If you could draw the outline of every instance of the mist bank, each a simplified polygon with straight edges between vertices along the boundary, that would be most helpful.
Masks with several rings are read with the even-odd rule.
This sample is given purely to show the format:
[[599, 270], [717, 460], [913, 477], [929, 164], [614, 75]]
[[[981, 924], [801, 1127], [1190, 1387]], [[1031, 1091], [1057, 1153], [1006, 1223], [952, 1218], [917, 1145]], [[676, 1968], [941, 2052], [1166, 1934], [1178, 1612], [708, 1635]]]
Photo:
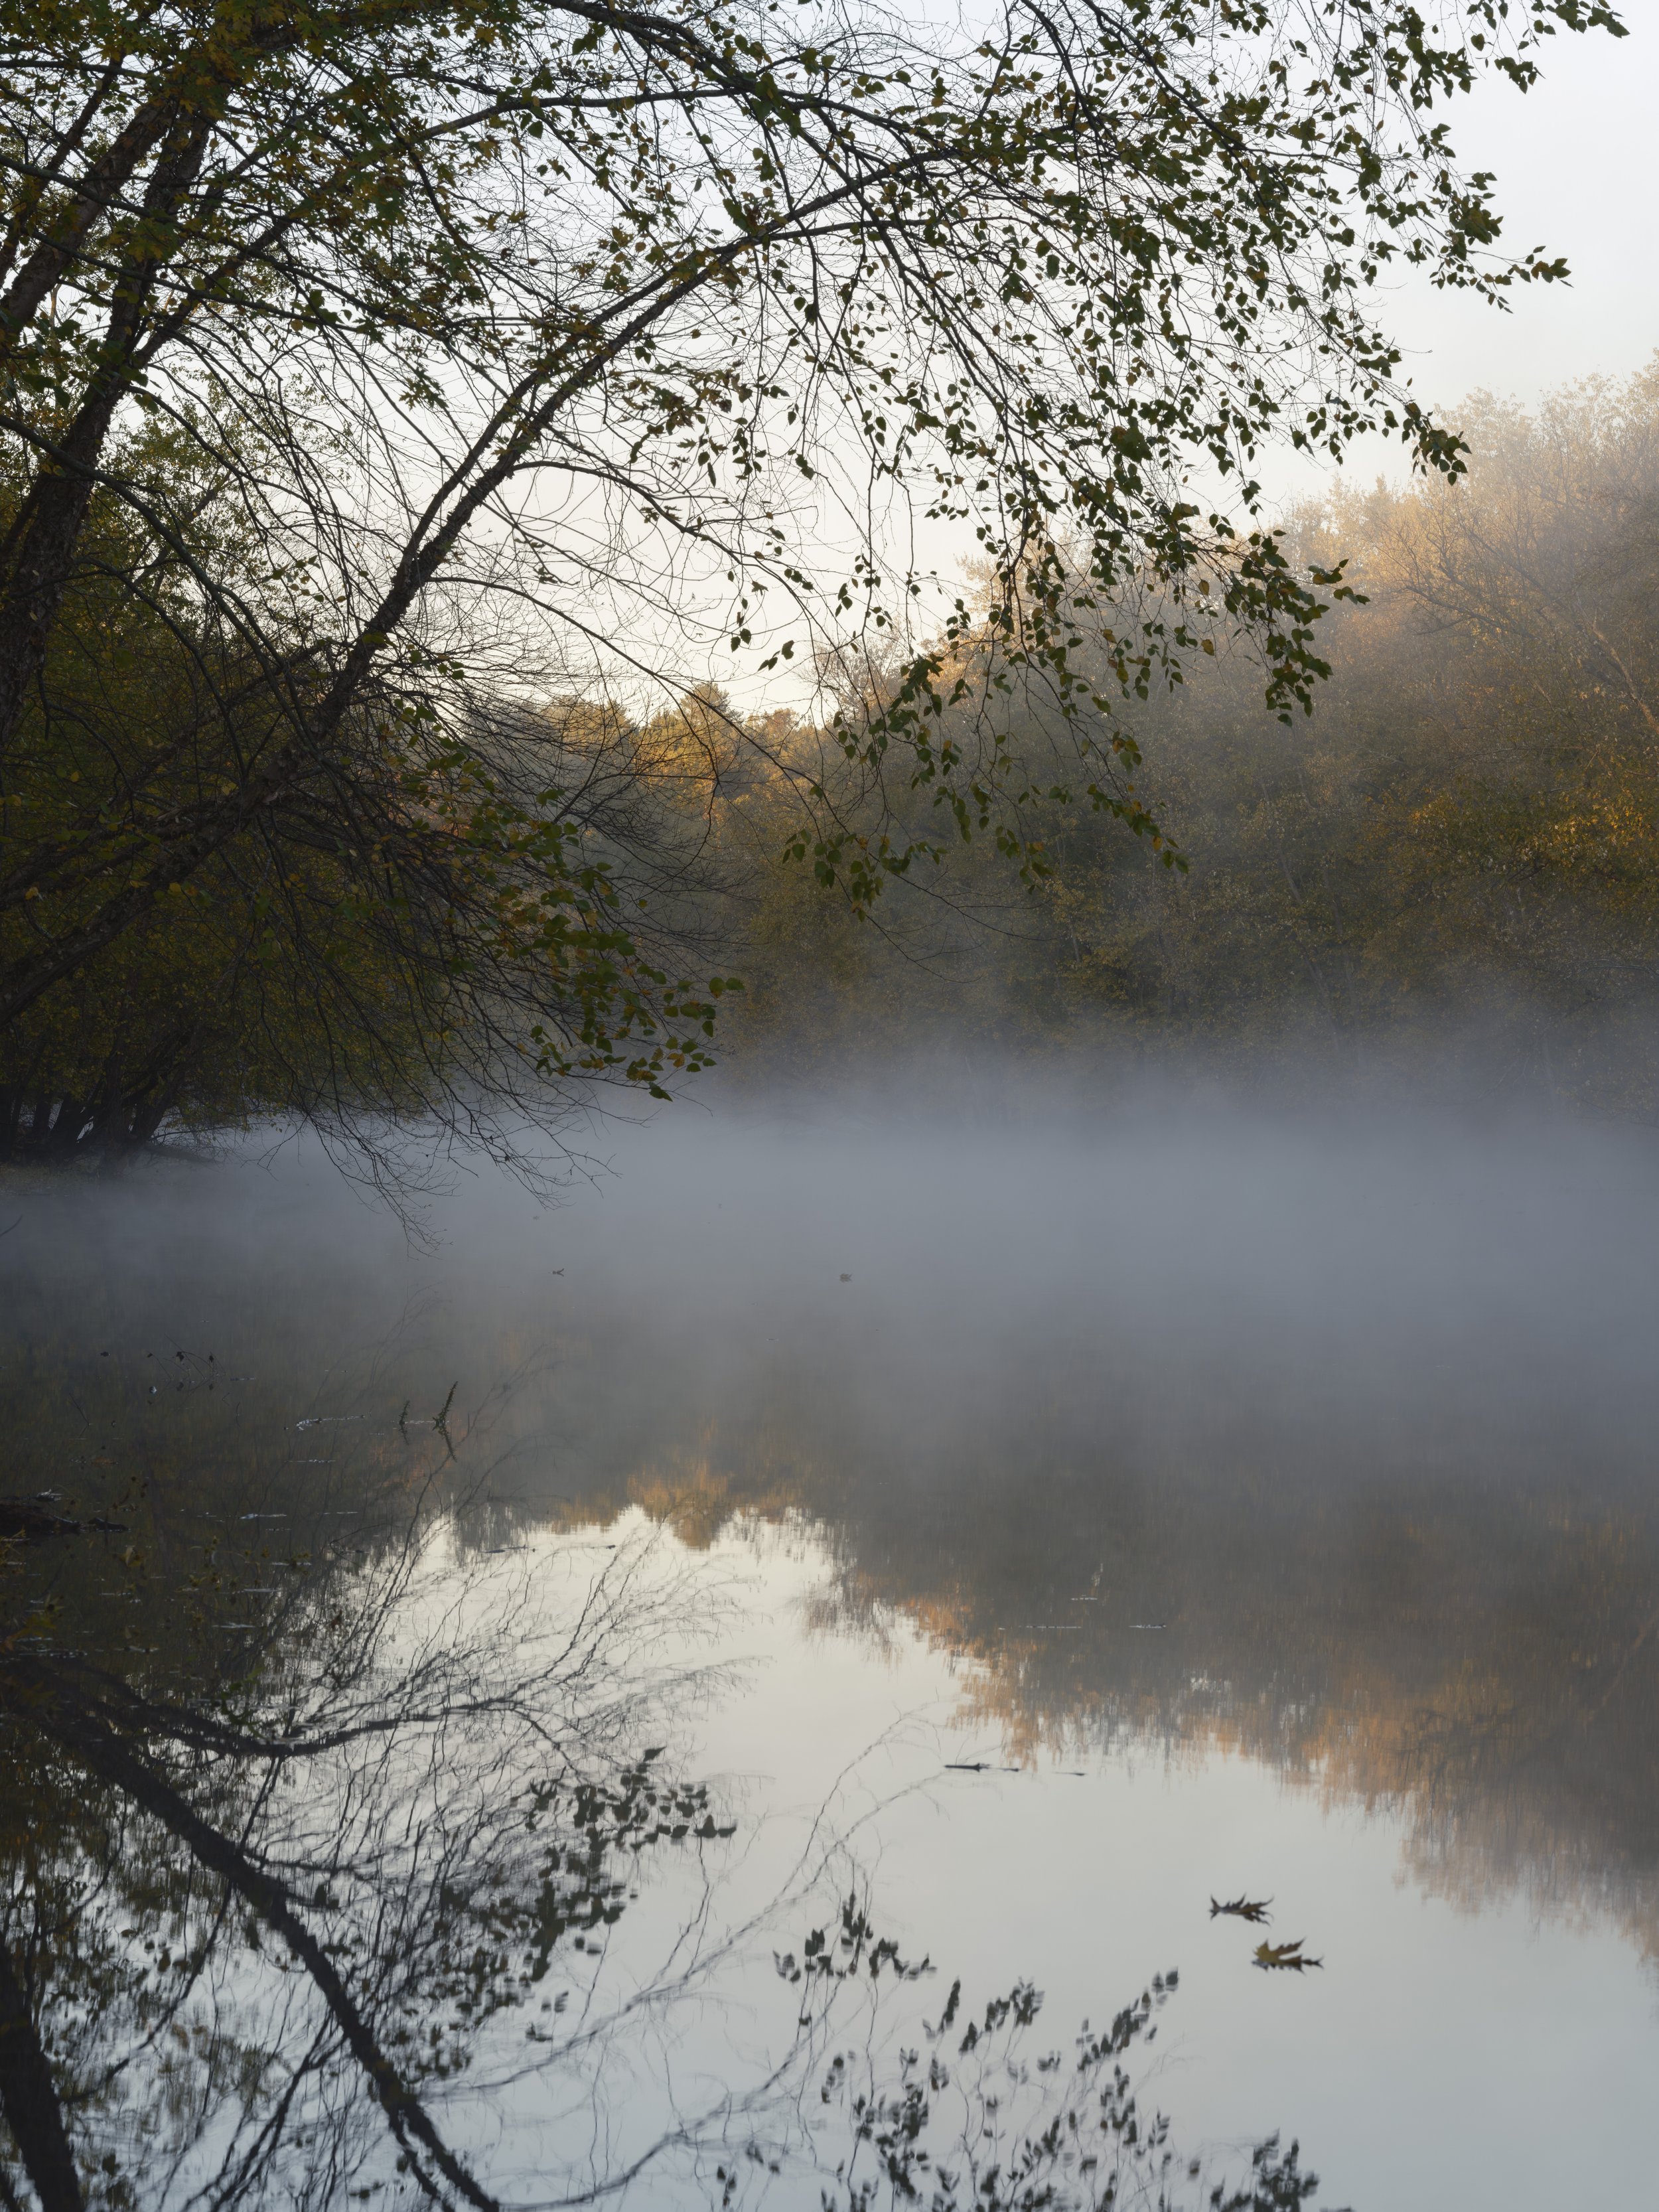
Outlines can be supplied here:
[[392, 1386], [431, 1389], [456, 1358], [500, 1373], [507, 1353], [533, 1357], [579, 1325], [597, 1399], [646, 1407], [653, 1376], [683, 1371], [693, 1420], [725, 1405], [775, 1333], [836, 1385], [841, 1423], [908, 1376], [927, 1382], [927, 1433], [951, 1432], [958, 1387], [1019, 1397], [1021, 1370], [1048, 1346], [1091, 1343], [1097, 1364], [1072, 1399], [1085, 1423], [1112, 1397], [1119, 1438], [1132, 1405], [1158, 1404], [1162, 1424], [1188, 1419], [1226, 1370], [1228, 1419], [1313, 1422], [1339, 1345], [1340, 1388], [1410, 1422], [1463, 1386], [1483, 1346], [1501, 1345], [1521, 1371], [1516, 1390], [1489, 1391], [1479, 1418], [1535, 1438], [1534, 1399], [1601, 1442], [1644, 1436], [1658, 1265], [1649, 1231], [1659, 1200], [1659, 1137], [1631, 1118], [1565, 1108], [1468, 1044], [1466, 1061], [1412, 1063], [1279, 1056], [1259, 1079], [1197, 1050], [1150, 1066], [1076, 1051], [1064, 1063], [939, 1058], [888, 1065], [880, 1079], [772, 1088], [727, 1084], [636, 1116], [569, 1122], [538, 1189], [465, 1153], [429, 1164], [434, 1186], [412, 1225], [348, 1183], [314, 1139], [252, 1137], [205, 1162], [155, 1161], [97, 1185], [16, 1174], [7, 1182], [7, 1331], [15, 1346], [43, 1343], [43, 1326], [78, 1353], [215, 1352], [240, 1370], [334, 1367], [370, 1346]]

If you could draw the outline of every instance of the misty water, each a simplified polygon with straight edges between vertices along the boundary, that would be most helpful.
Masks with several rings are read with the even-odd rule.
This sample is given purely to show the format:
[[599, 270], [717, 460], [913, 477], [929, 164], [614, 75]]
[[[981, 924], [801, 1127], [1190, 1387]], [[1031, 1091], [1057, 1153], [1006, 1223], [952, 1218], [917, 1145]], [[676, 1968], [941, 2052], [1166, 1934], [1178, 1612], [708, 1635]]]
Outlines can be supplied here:
[[[615, 1917], [561, 1929], [529, 2003], [484, 2021], [473, 2060], [431, 2084], [431, 2106], [500, 2202], [720, 2203], [741, 2142], [740, 2200], [812, 2206], [845, 2148], [818, 2083], [839, 2051], [876, 2075], [936, 2027], [956, 1979], [964, 2018], [1022, 1980], [1043, 1994], [1029, 2056], [1063, 2051], [1172, 1968], [1179, 1984], [1125, 2064], [1206, 2189], [1276, 2130], [1322, 2179], [1315, 2203], [1378, 2212], [1647, 2202], [1659, 2157], [1659, 1142], [1650, 1130], [1508, 1103], [1112, 1092], [1081, 1083], [1064, 1094], [929, 1085], [803, 1105], [725, 1097], [579, 1133], [588, 1164], [550, 1206], [491, 1169], [458, 1171], [416, 1239], [306, 1152], [156, 1170], [110, 1186], [20, 1188], [3, 1243], [7, 1490], [124, 1523], [26, 1547], [59, 1635], [130, 1681], [198, 1680], [205, 1695], [289, 1664], [428, 1514], [404, 1640], [453, 1620], [525, 1648], [620, 1589], [617, 1648], [595, 1647], [696, 1803], [665, 1845], [637, 1852]], [[155, 2034], [106, 2000], [65, 1995], [63, 2037], [131, 2039], [99, 2107], [136, 2204], [187, 2200], [230, 2140], [205, 2088], [191, 2127], [157, 2118], [156, 2051], [193, 2047], [261, 2004], [258, 1948], [193, 1987]], [[799, 1999], [787, 1962], [851, 1893], [921, 1977], [853, 1985], [790, 2074]], [[402, 2201], [395, 2152], [366, 2119], [335, 2141], [315, 2201]], [[325, 2130], [296, 2117], [289, 2179], [251, 2164], [246, 2202], [289, 2203]], [[441, 1735], [428, 1788], [477, 1801], [480, 1765]], [[61, 1772], [10, 1885], [44, 1881]], [[1301, 1941], [1317, 1967], [1261, 1968], [1255, 1946]], [[1237, 1898], [1271, 1902], [1263, 1926], [1210, 1911]]]

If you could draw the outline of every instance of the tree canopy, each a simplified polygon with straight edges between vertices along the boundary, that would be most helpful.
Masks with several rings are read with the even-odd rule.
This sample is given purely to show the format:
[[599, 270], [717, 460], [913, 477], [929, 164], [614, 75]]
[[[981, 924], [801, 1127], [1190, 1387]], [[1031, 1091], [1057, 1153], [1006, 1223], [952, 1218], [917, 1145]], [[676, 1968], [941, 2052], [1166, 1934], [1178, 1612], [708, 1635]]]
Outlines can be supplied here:
[[[278, 1050], [264, 1103], [511, 1118], [541, 1085], [576, 1073], [660, 1085], [703, 1054], [720, 983], [669, 931], [653, 944], [559, 752], [526, 741], [526, 717], [554, 699], [676, 696], [708, 673], [842, 665], [874, 647], [898, 679], [821, 732], [875, 807], [851, 819], [799, 750], [774, 761], [799, 807], [787, 848], [863, 911], [923, 853], [980, 833], [1029, 876], [1030, 783], [991, 714], [942, 721], [965, 635], [984, 648], [983, 690], [1036, 685], [1069, 737], [1066, 773], [1045, 785], [1167, 844], [1135, 781], [1137, 743], [1114, 712], [1207, 641], [1211, 613], [1255, 641], [1268, 704], [1287, 713], [1321, 674], [1314, 627], [1340, 571], [1296, 566], [1262, 517], [1255, 464], [1270, 438], [1340, 454], [1359, 432], [1389, 430], [1430, 471], [1456, 472], [1459, 443], [1403, 389], [1372, 288], [1404, 264], [1489, 298], [1563, 271], [1539, 252], [1500, 252], [1491, 178], [1459, 170], [1443, 111], [1487, 70], [1529, 86], [1549, 35], [1620, 24], [1601, 0], [1472, 0], [1426, 15], [1401, 0], [1137, 0], [1000, 5], [950, 26], [850, 4], [627, 7], [531, 0], [368, 0], [345, 6], [32, 4], [8, 17], [0, 83], [0, 422], [5, 480], [0, 557], [0, 1004], [11, 1128], [138, 1135], [169, 1085], [154, 1068], [262, 954], [294, 982], [307, 1048]], [[50, 1068], [37, 1031], [146, 994], [188, 1008], [137, 1039], [96, 1016], [85, 1064]], [[396, 1067], [353, 1068], [318, 1005], [374, 1009]], [[973, 551], [989, 580], [981, 603], [931, 590], [933, 546]], [[896, 835], [890, 803], [921, 793], [927, 818]]]

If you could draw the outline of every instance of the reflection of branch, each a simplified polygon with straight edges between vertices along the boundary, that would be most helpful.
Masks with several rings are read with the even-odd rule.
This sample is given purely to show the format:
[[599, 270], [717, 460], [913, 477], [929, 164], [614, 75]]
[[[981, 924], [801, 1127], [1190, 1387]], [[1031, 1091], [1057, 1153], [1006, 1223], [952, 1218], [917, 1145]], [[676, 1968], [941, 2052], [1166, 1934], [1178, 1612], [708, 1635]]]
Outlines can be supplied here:
[[61, 1663], [50, 1668], [13, 1659], [6, 1670], [12, 1683], [37, 1695], [50, 1694], [70, 1680], [89, 1717], [95, 1699], [99, 1723], [139, 1736], [161, 1737], [182, 1747], [232, 1759], [285, 1763], [313, 1759], [359, 1744], [465, 1720], [519, 1715], [538, 1684], [533, 1679], [491, 1693], [446, 1697], [442, 1678], [418, 1686], [428, 1689], [431, 1703], [408, 1705], [306, 1735], [296, 1731], [279, 1736], [235, 1726], [209, 1712], [146, 1698], [100, 1669]]
[[17, 1978], [8, 1945], [0, 1939], [0, 2103], [43, 2212], [82, 2212], [84, 2202], [65, 2131], [60, 2105], [25, 1990]]
[[211, 2200], [211, 2212], [225, 2212], [245, 2201], [262, 2167], [278, 2147], [301, 2087], [308, 2075], [319, 2070], [329, 2033], [325, 2027], [319, 2027], [307, 2054], [293, 2066], [288, 2083], [234, 2172], [227, 2156], [225, 2172]]
[[294, 1911], [285, 1886], [254, 1864], [237, 1845], [205, 1820], [149, 1766], [132, 1754], [102, 1722], [62, 1705], [36, 1717], [40, 1724], [91, 1770], [151, 1814], [185, 1844], [200, 1864], [225, 1881], [280, 1935], [309, 1976], [375, 2094], [416, 2181], [430, 2198], [443, 2203], [444, 2191], [422, 2166], [417, 2143], [453, 2189], [481, 2212], [499, 2212], [499, 2207], [444, 2143], [422, 2104], [381, 2048], [324, 1948]]

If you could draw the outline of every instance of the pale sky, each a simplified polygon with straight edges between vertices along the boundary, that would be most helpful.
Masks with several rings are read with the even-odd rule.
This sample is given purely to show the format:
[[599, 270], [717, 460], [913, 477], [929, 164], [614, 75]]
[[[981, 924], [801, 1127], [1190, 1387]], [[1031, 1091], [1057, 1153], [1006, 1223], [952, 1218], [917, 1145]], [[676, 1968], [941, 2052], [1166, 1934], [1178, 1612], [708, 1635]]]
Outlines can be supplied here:
[[[1597, 374], [1627, 377], [1659, 352], [1659, 0], [1624, 0], [1628, 37], [1558, 35], [1545, 49], [1542, 82], [1527, 95], [1498, 76], [1445, 111], [1463, 168], [1494, 171], [1504, 251], [1518, 256], [1535, 247], [1570, 263], [1571, 283], [1516, 289], [1507, 313], [1407, 275], [1385, 296], [1380, 317], [1406, 354], [1401, 371], [1419, 397], [1455, 425], [1458, 400], [1480, 388], [1528, 404], [1553, 387]], [[805, 665], [763, 676], [753, 663], [776, 641], [771, 635], [740, 665], [715, 648], [708, 672], [742, 700], [790, 701], [811, 684]], [[1285, 447], [1260, 455], [1257, 470], [1273, 507], [1279, 510], [1330, 489], [1334, 471]], [[912, 557], [938, 573], [940, 605], [960, 588], [960, 534], [921, 529]], [[1401, 447], [1377, 438], [1352, 448], [1346, 472], [1352, 482], [1407, 476]], [[833, 540], [842, 532], [828, 510], [820, 521]], [[923, 599], [925, 628], [933, 601]]]
[[[1444, 410], [1480, 387], [1528, 402], [1551, 387], [1595, 374], [1626, 376], [1659, 351], [1659, 6], [1652, 0], [1627, 0], [1628, 38], [1559, 35], [1546, 52], [1543, 81], [1526, 96], [1497, 79], [1447, 112], [1464, 166], [1495, 171], [1506, 247], [1516, 253], [1538, 246], [1570, 262], [1572, 284], [1524, 288], [1507, 315], [1415, 281], [1403, 284], [1395, 299], [1390, 327], [1407, 356], [1403, 367], [1419, 396]], [[1288, 455], [1262, 470], [1275, 495], [1316, 489], [1316, 475]], [[1355, 455], [1351, 474], [1399, 473], [1398, 449], [1378, 444]]]

